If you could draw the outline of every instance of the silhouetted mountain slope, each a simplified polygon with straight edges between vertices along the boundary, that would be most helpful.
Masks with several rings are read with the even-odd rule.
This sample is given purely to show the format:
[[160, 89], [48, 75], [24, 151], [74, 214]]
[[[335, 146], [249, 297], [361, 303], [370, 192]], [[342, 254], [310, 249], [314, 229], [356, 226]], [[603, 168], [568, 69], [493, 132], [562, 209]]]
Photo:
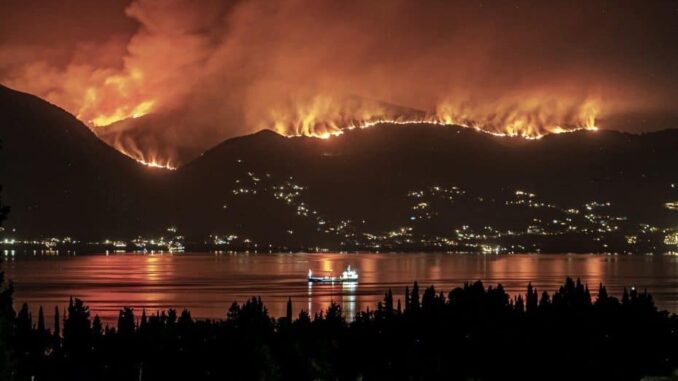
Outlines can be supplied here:
[[[663, 207], [664, 203], [678, 197], [672, 185], [678, 183], [678, 171], [674, 170], [678, 159], [678, 129], [638, 136], [610, 131], [580, 132], [549, 136], [537, 141], [496, 137], [460, 127], [382, 125], [363, 130], [353, 130], [333, 139], [287, 138], [268, 131], [227, 141], [207, 152], [200, 158], [179, 170], [174, 180], [201, 204], [201, 210], [209, 210], [209, 218], [192, 217], [198, 230], [235, 229], [229, 222], [236, 220], [241, 231], [249, 231], [242, 226], [257, 226], [270, 215], [270, 195], [247, 195], [247, 211], [230, 212], [234, 189], [248, 182], [248, 172], [258, 177], [269, 175], [279, 183], [292, 177], [294, 184], [304, 187], [303, 202], [329, 220], [349, 220], [370, 231], [391, 230], [410, 223], [413, 206], [407, 192], [426, 189], [432, 186], [459, 187], [471, 194], [490, 199], [497, 204], [496, 208], [459, 205], [444, 217], [439, 215], [420, 228], [441, 234], [464, 224], [491, 225], [503, 221], [521, 220], [526, 213], [520, 210], [503, 211], [504, 199], [518, 190], [530, 191], [563, 207], [581, 205], [590, 201], [610, 202], [615, 212], [622, 216], [632, 216], [639, 222], [665, 224], [675, 220], [675, 215]], [[270, 229], [280, 232], [295, 229], [291, 220]], [[196, 210], [187, 206], [187, 216]]]
[[70, 114], [36, 97], [0, 86], [0, 138], [4, 142], [0, 154], [0, 183], [4, 185], [3, 197], [13, 210], [6, 224], [8, 229], [16, 229], [22, 236], [55, 235], [72, 235], [78, 237], [105, 237], [109, 234], [139, 232], [150, 221], [144, 213], [145, 198], [150, 194], [151, 183], [156, 181], [149, 170], [116, 151], [101, 141], [84, 125]]
[[[233, 118], [229, 125], [222, 125], [219, 121], [225, 118], [207, 114], [196, 120], [194, 110], [181, 108], [170, 111], [146, 114], [140, 117], [129, 118], [109, 125], [92, 128], [96, 135], [110, 145], [127, 153], [133, 157], [149, 162], [154, 161], [180, 166], [189, 162], [221, 142], [234, 136], [243, 134], [251, 130], [236, 117]], [[358, 115], [361, 108], [381, 110], [380, 118], [391, 120], [412, 119], [422, 119], [427, 115], [424, 111], [350, 95], [337, 107], [343, 107], [346, 115]], [[289, 134], [293, 135], [296, 131], [292, 125], [287, 127]], [[320, 122], [317, 130], [322, 131], [324, 125]], [[344, 123], [349, 124], [351, 119], [347, 117]]]
[[[206, 143], [214, 141], [218, 142], [223, 140], [223, 135], [216, 134], [213, 128], [209, 128], [186, 119], [185, 113], [174, 113], [170, 114], [150, 114], [140, 117], [127, 119], [105, 126], [93, 128], [93, 132], [103, 141], [111, 146], [124, 151], [136, 158], [149, 162], [156, 161], [174, 166], [179, 166], [197, 157], [202, 152], [213, 145]], [[183, 131], [188, 126], [194, 130], [189, 139]]]

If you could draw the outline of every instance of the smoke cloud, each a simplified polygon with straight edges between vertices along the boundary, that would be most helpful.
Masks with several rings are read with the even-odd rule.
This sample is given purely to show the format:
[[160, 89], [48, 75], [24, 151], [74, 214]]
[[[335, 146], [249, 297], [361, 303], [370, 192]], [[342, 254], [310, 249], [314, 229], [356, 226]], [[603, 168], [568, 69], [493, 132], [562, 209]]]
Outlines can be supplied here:
[[[179, 163], [226, 138], [270, 128], [285, 134], [324, 134], [350, 124], [425, 115], [438, 121], [461, 123], [496, 132], [530, 136], [589, 126], [640, 131], [667, 126], [637, 124], [638, 115], [673, 114], [678, 93], [677, 3], [608, 1], [505, 2], [375, 1], [302, 1], [136, 0], [129, 2], [104, 1], [94, 8], [86, 0], [65, 2], [64, 6], [36, 13], [42, 2], [10, 0], [1, 6], [0, 81], [8, 86], [36, 94], [68, 110], [90, 125], [99, 136], [138, 159]], [[26, 23], [46, 23], [34, 29], [21, 26]], [[48, 25], [57, 22], [58, 31]]]

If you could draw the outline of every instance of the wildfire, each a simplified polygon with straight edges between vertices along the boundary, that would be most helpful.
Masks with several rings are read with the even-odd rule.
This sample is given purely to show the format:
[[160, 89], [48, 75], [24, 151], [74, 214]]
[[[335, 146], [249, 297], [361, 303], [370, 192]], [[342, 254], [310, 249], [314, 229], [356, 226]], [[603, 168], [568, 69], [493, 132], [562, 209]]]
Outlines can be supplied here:
[[143, 165], [154, 168], [159, 168], [169, 170], [175, 170], [178, 168], [168, 163], [170, 162], [163, 163], [156, 160], [146, 161], [138, 159], [134, 159]]
[[306, 98], [295, 99], [288, 103], [275, 105], [270, 110], [268, 115], [261, 121], [261, 115], [255, 115], [254, 119], [258, 125], [259, 129], [270, 128], [283, 135], [292, 136], [311, 136], [326, 139], [337, 134], [341, 134], [344, 129], [386, 119], [398, 121], [400, 112], [397, 108], [390, 108], [380, 102], [362, 99], [355, 97], [338, 99], [331, 96], [317, 95]]
[[288, 134], [287, 137], [297, 137], [304, 136], [317, 138], [325, 140], [337, 136], [344, 134], [345, 131], [349, 131], [355, 129], [365, 129], [374, 126], [383, 124], [402, 125], [423, 125], [446, 126], [453, 126], [473, 129], [479, 132], [499, 137], [518, 137], [530, 140], [535, 140], [540, 139], [549, 134], [555, 134], [570, 133], [578, 131], [597, 131], [598, 127], [594, 125], [588, 125], [580, 127], [567, 128], [555, 127], [547, 133], [530, 135], [521, 133], [522, 131], [507, 130], [507, 132], [497, 132], [483, 129], [476, 124], [467, 124], [460, 122], [450, 122], [434, 119], [426, 119], [420, 120], [416, 119], [408, 120], [399, 120], [381, 119], [373, 121], [352, 124], [344, 128], [329, 132], [301, 134]]
[[478, 102], [458, 102], [448, 101], [441, 103], [436, 111], [436, 121], [446, 124], [453, 124], [471, 128], [497, 136], [520, 137], [530, 139], [538, 139], [549, 134], [557, 134], [585, 130], [597, 130], [596, 119], [600, 108], [599, 101], [595, 99], [586, 99], [582, 101], [575, 99], [553, 99], [541, 93], [530, 96], [521, 97], [514, 100], [505, 100]]
[[[119, 73], [106, 75], [86, 88], [84, 92], [84, 97], [76, 114], [77, 118], [88, 124], [96, 132], [97, 128], [108, 126], [117, 122], [141, 117], [151, 112], [158, 103], [156, 99], [151, 99], [144, 89], [144, 73], [140, 69], [132, 68]], [[119, 141], [110, 143], [115, 149], [145, 166], [170, 170], [178, 169], [169, 159], [165, 160], [160, 159], [142, 149], [137, 148], [136, 142], [126, 145]]]
[[156, 103], [155, 99], [149, 99], [144, 93], [144, 76], [142, 71], [138, 69], [132, 69], [122, 74], [114, 74], [104, 77], [101, 82], [87, 87], [84, 93], [84, 98], [76, 115], [81, 120], [94, 127], [106, 126], [127, 119], [140, 117], [151, 112]]
[[168, 170], [176, 170], [177, 166], [173, 165], [170, 160], [162, 160], [155, 157], [151, 158], [147, 158], [142, 150], [138, 149], [134, 149], [134, 152], [131, 152], [124, 147], [120, 144], [115, 144], [114, 147], [120, 152], [141, 164], [148, 167], [152, 168], [156, 168]]
[[[470, 108], [454, 108], [447, 104], [439, 107], [436, 113], [426, 114], [416, 112], [400, 114], [385, 112], [383, 107], [371, 112], [364, 111], [365, 119], [343, 117], [348, 113], [342, 112], [329, 113], [324, 110], [314, 110], [304, 114], [305, 107], [292, 114], [298, 117], [289, 123], [283, 116], [272, 125], [274, 130], [289, 137], [304, 136], [326, 139], [343, 134], [347, 130], [368, 128], [379, 124], [454, 126], [474, 129], [479, 132], [501, 137], [518, 137], [532, 140], [539, 139], [550, 134], [559, 134], [585, 130], [597, 131], [596, 118], [599, 108], [597, 102], [587, 101], [581, 105], [566, 107], [539, 104], [535, 102], [503, 109], [499, 106], [493, 111], [487, 110], [485, 114], [478, 111], [470, 112]], [[327, 121], [319, 117], [325, 115], [339, 115], [338, 119]], [[279, 117], [283, 113], [274, 113]]]
[[[269, 128], [285, 136], [305, 136], [327, 139], [342, 134], [347, 130], [368, 128], [379, 124], [453, 126], [470, 128], [480, 132], [502, 137], [518, 137], [528, 139], [539, 139], [549, 134], [558, 134], [584, 130], [597, 130], [595, 121], [599, 111], [599, 101], [590, 99], [564, 98], [555, 99], [547, 93], [536, 91], [527, 96], [514, 96], [492, 100], [441, 100], [433, 112], [425, 112], [358, 97], [307, 94], [303, 96], [294, 96], [267, 106], [266, 112], [261, 109], [245, 110], [247, 124], [256, 129]], [[161, 99], [145, 90], [144, 72], [132, 68], [121, 73], [104, 76], [102, 80], [86, 89], [84, 98], [77, 114], [78, 118], [85, 121], [94, 129], [128, 119], [138, 118], [164, 106], [160, 104]], [[117, 150], [144, 165], [151, 167], [172, 170], [176, 169], [169, 159], [160, 159], [157, 154], [158, 149], [138, 148], [139, 141], [125, 141], [125, 145], [118, 141], [111, 143]]]

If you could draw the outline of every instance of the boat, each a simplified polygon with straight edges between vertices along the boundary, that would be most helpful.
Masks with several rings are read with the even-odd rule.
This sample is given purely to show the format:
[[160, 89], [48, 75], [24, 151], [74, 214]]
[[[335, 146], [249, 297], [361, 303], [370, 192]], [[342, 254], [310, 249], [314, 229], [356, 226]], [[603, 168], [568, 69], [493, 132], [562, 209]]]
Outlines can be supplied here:
[[317, 276], [313, 276], [312, 270], [309, 269], [307, 280], [313, 283], [324, 283], [347, 282], [358, 282], [359, 277], [357, 271], [353, 270], [349, 265], [342, 273], [339, 277], [331, 276], [323, 276], [319, 277]]

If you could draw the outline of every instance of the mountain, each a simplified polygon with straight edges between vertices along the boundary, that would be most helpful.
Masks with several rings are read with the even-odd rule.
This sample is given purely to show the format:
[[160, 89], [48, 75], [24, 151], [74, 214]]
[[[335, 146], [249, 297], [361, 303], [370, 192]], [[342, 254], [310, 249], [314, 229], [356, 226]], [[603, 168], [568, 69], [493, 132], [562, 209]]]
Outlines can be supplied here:
[[[582, 217], [588, 202], [611, 203], [605, 216], [631, 217], [636, 227], [641, 223], [663, 226], [676, 223], [676, 214], [664, 208], [664, 203], [678, 199], [678, 173], [675, 169], [678, 143], [678, 129], [640, 135], [634, 135], [611, 131], [584, 131], [550, 136], [533, 141], [516, 138], [497, 137], [456, 126], [389, 125], [385, 124], [361, 130], [353, 130], [332, 139], [286, 138], [268, 131], [224, 142], [177, 172], [173, 181], [196, 201], [181, 212], [194, 222], [190, 228], [211, 232], [231, 230], [256, 234], [258, 239], [270, 237], [274, 231], [278, 238], [289, 230], [300, 230], [303, 240], [309, 240], [319, 228], [316, 218], [301, 218], [296, 208], [300, 202], [328, 222], [351, 221], [352, 229], [382, 234], [405, 226], [414, 227], [430, 236], [448, 234], [454, 229], [465, 225], [479, 227], [499, 225], [524, 231], [534, 217], [532, 211], [506, 206], [515, 201], [516, 191], [526, 191], [553, 206], [551, 210], [582, 209]], [[422, 220], [416, 207], [421, 200], [411, 196], [412, 192], [421, 192], [431, 205], [431, 198], [440, 199], [436, 187], [453, 194], [455, 186], [461, 193]], [[298, 197], [290, 202], [281, 202], [271, 195], [283, 187], [303, 187]], [[257, 229], [273, 215], [278, 216], [280, 205], [291, 204], [287, 221], [277, 217], [276, 223], [262, 231]], [[308, 225], [295, 222], [295, 218], [310, 221]], [[202, 217], [190, 215], [199, 209]], [[233, 193], [241, 187], [245, 192]]]
[[39, 235], [71, 235], [81, 238], [131, 237], [156, 233], [173, 224], [193, 242], [224, 241], [255, 249], [276, 248], [387, 249], [478, 249], [493, 245], [518, 251], [555, 251], [660, 250], [665, 235], [677, 226], [677, 214], [664, 205], [678, 199], [678, 171], [674, 170], [678, 153], [678, 129], [636, 135], [611, 131], [583, 131], [547, 136], [538, 140], [498, 137], [457, 126], [383, 124], [364, 129], [355, 129], [329, 139], [298, 137], [290, 138], [268, 131], [226, 140], [175, 171], [152, 170], [133, 161], [99, 140], [89, 129], [68, 113], [33, 96], [0, 87], [0, 137], [4, 141], [0, 164], [0, 184], [4, 185], [3, 198], [13, 209], [6, 226], [27, 238]]
[[[188, 120], [186, 114], [179, 112], [175, 112], [167, 114], [149, 114], [136, 118], [125, 119], [106, 126], [94, 127], [92, 130], [102, 141], [134, 158], [148, 162], [155, 162], [169, 165], [174, 167], [182, 165], [196, 158], [203, 152], [224, 139], [224, 132], [220, 133], [212, 125], [201, 124]], [[194, 132], [186, 135], [185, 126], [191, 126]]]
[[[103, 141], [132, 157], [143, 161], [169, 164], [175, 167], [184, 165], [225, 140], [248, 132], [249, 128], [240, 116], [228, 115], [228, 111], [220, 109], [210, 114], [197, 113], [187, 105], [168, 111], [161, 111], [119, 121], [109, 125], [94, 127], [93, 131]], [[330, 116], [337, 125], [348, 125], [359, 121], [352, 119], [352, 115], [369, 115], [373, 119], [402, 120], [412, 120], [423, 119], [427, 114], [423, 111], [352, 95], [335, 100], [333, 104], [340, 111]], [[301, 125], [319, 133], [327, 131], [328, 125], [320, 120], [312, 129], [298, 114], [299, 121], [290, 120], [288, 125], [280, 124], [277, 128], [286, 129], [289, 135], [302, 134]], [[274, 121], [269, 121], [272, 126]]]
[[6, 226], [24, 237], [57, 236], [69, 236], [93, 238], [104, 238], [110, 234], [134, 234], [144, 231], [152, 221], [146, 214], [146, 201], [159, 184], [163, 172], [151, 170], [124, 156], [100, 140], [81, 122], [63, 110], [36, 97], [0, 86], [0, 138], [3, 144], [0, 154], [0, 182], [3, 186], [3, 201], [12, 207]]

